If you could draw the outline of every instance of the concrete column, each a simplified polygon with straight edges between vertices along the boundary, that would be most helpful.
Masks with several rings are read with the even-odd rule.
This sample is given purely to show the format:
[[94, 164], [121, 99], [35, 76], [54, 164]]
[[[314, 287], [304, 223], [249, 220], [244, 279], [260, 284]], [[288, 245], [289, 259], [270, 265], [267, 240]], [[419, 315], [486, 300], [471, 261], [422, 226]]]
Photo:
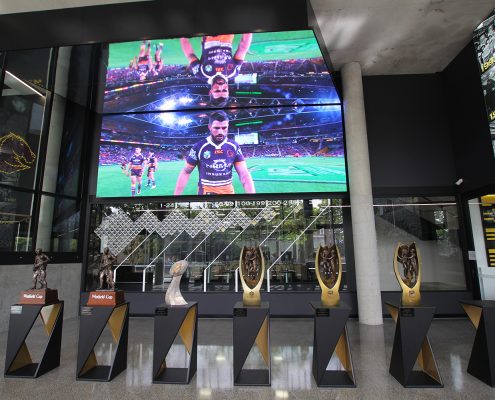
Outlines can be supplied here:
[[370, 325], [379, 325], [383, 323], [377, 246], [370, 171], [365, 113], [361, 69], [360, 64], [355, 62], [344, 65], [341, 71], [343, 86], [343, 98], [347, 156], [353, 237], [358, 308], [360, 323]]

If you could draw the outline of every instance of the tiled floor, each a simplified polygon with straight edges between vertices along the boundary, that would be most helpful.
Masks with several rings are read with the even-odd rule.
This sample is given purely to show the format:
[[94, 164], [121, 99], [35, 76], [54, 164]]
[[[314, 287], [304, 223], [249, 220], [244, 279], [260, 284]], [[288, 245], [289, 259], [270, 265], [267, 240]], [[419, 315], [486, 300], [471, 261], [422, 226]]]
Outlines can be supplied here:
[[[466, 371], [475, 331], [467, 319], [449, 320], [434, 320], [430, 330], [430, 339], [445, 386], [443, 389], [404, 389], [388, 372], [394, 328], [392, 320], [385, 320], [384, 326], [372, 327], [360, 325], [354, 320], [349, 321], [348, 327], [357, 385], [355, 389], [329, 389], [317, 388], [311, 374], [313, 323], [311, 319], [271, 319], [272, 387], [232, 387], [232, 319], [200, 319], [198, 330], [198, 372], [189, 385], [157, 385], [151, 383], [153, 320], [149, 318], [131, 319], [129, 335], [128, 368], [110, 383], [96, 383], [76, 381], [75, 377], [78, 328], [78, 320], [64, 321], [61, 366], [36, 380], [24, 379], [0, 378], [0, 399], [22, 399], [37, 400], [60, 399], [164, 399], [245, 399], [250, 400], [273, 399], [428, 399], [495, 399], [495, 390], [469, 375]], [[172, 357], [166, 361], [170, 365], [185, 361], [182, 346], [174, 345]], [[104, 361], [108, 354], [110, 335], [105, 335], [97, 353], [100, 360]], [[3, 361], [5, 357], [7, 334], [0, 335], [0, 375], [3, 376]], [[29, 340], [28, 345], [34, 350], [45, 340], [40, 328]], [[256, 362], [255, 353], [248, 361], [253, 366]], [[32, 352], [34, 357], [38, 351]]]

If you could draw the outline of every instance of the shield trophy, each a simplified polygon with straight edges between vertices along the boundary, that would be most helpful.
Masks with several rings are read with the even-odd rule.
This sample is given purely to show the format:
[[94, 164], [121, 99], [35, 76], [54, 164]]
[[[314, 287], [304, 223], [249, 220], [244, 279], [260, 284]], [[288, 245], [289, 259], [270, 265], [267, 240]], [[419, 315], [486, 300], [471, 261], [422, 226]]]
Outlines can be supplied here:
[[243, 304], [247, 306], [256, 306], [261, 304], [260, 290], [263, 280], [265, 269], [264, 258], [260, 247], [248, 247], [244, 246], [241, 252], [239, 264], [241, 282], [243, 287]]
[[[403, 244], [399, 242], [395, 251], [394, 258], [394, 271], [397, 279], [402, 290], [402, 305], [407, 305], [412, 306], [421, 304], [420, 286], [421, 280], [421, 268], [420, 255], [415, 243], [407, 244]], [[399, 270], [399, 264], [402, 264], [402, 274]]]
[[339, 251], [337, 246], [334, 244], [329, 246], [324, 246], [320, 245], [316, 253], [315, 264], [316, 275], [322, 292], [321, 299], [322, 304], [328, 306], [338, 306], [340, 298], [339, 290], [342, 274], [342, 265]]

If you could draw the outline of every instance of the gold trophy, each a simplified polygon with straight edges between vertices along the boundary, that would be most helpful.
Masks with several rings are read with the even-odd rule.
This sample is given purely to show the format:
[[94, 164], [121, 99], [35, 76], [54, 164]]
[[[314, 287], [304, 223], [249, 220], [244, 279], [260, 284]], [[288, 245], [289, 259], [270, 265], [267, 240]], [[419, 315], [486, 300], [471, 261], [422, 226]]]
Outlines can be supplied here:
[[240, 276], [243, 288], [243, 304], [246, 306], [257, 306], [261, 304], [260, 290], [263, 280], [265, 271], [264, 258], [260, 247], [248, 247], [244, 246], [241, 252], [239, 264]]
[[337, 246], [334, 244], [330, 246], [324, 246], [320, 245], [317, 251], [315, 261], [315, 268], [318, 281], [322, 291], [321, 298], [322, 304], [328, 306], [338, 306], [340, 298], [339, 290], [342, 274], [342, 265], [339, 251]]
[[[417, 250], [415, 242], [408, 245], [399, 242], [395, 251], [394, 258], [394, 271], [397, 279], [402, 290], [402, 305], [409, 306], [419, 305], [421, 302], [420, 288], [421, 278], [421, 266], [419, 251]], [[402, 275], [399, 271], [398, 263], [402, 264]]]

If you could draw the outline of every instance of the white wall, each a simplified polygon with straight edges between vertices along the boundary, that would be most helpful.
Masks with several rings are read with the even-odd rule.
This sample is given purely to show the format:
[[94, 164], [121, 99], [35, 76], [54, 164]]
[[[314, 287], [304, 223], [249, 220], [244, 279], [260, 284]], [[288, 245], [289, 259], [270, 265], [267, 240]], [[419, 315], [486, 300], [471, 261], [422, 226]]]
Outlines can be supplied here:
[[[0, 265], [0, 332], [4, 332], [8, 330], [11, 305], [18, 303], [21, 291], [26, 290], [32, 286], [33, 265]], [[64, 307], [64, 319], [77, 317], [78, 313], [80, 293], [81, 270], [82, 264], [49, 264], [47, 268], [47, 279], [48, 287], [58, 290], [58, 297], [65, 302]]]

